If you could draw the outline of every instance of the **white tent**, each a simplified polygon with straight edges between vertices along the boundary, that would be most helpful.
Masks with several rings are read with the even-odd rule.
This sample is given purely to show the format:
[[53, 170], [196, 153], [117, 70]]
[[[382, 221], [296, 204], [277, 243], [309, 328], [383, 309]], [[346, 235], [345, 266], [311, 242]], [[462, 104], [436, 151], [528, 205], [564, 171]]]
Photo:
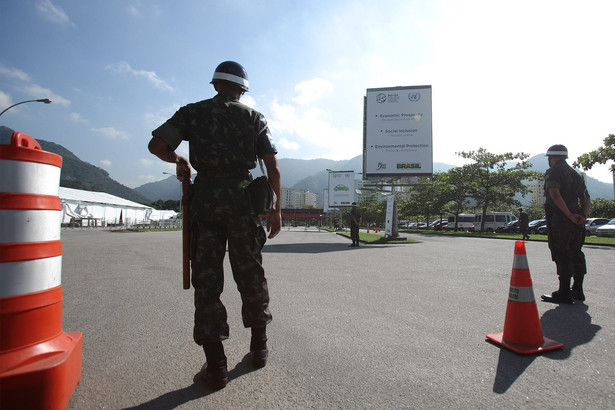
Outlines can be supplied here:
[[153, 221], [161, 221], [166, 220], [173, 219], [177, 218], [178, 214], [176, 211], [172, 210], [153, 210], [150, 216], [150, 220]]
[[78, 223], [82, 226], [106, 226], [119, 225], [130, 226], [150, 222], [153, 208], [102, 192], [95, 192], [59, 187], [59, 195], [62, 206], [62, 224]]

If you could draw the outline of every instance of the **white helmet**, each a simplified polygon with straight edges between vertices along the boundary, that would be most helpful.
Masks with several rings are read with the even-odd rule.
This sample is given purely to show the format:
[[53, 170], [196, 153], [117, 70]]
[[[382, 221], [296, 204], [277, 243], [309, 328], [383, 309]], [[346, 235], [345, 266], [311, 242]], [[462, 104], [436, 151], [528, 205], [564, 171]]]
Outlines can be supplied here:
[[545, 155], [548, 156], [563, 156], [567, 158], [568, 158], [568, 153], [567, 149], [564, 145], [558, 144], [557, 144], [550, 147]]
[[219, 81], [225, 81], [230, 82], [238, 86], [245, 91], [248, 91], [249, 85], [248, 76], [246, 70], [240, 64], [233, 61], [226, 61], [219, 64], [215, 70], [213, 77], [210, 83], [213, 84]]

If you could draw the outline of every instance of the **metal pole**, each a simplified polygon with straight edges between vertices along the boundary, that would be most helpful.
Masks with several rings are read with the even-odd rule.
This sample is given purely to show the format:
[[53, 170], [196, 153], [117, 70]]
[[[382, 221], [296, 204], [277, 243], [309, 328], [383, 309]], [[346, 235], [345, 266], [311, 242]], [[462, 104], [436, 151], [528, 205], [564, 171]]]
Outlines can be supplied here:
[[19, 102], [8, 107], [1, 112], [0, 111], [0, 116], [10, 109], [18, 105], [31, 102], [42, 102], [46, 104], [50, 104], [52, 101], [48, 99], [36, 99], [34, 100], [28, 100]]

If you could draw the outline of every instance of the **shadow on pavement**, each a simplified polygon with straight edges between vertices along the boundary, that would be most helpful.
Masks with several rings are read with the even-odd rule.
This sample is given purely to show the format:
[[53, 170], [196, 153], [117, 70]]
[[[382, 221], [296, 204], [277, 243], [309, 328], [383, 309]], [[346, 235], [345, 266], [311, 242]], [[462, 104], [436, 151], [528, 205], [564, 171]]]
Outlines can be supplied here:
[[575, 301], [574, 305], [556, 305], [555, 308], [545, 312], [542, 316], [541, 321], [543, 332], [545, 336], [559, 341], [564, 344], [564, 348], [554, 352], [547, 357], [558, 360], [565, 359], [569, 357], [573, 348], [590, 342], [601, 329], [600, 325], [592, 324], [591, 317], [588, 312], [588, 305], [582, 302]]
[[[126, 410], [165, 409], [173, 409], [191, 401], [205, 397], [216, 392], [211, 389], [201, 380], [199, 371], [193, 378], [193, 384], [183, 388], [169, 392], [149, 401], [133, 407], [126, 408]], [[228, 376], [229, 382], [242, 376], [257, 370], [251, 364], [250, 355], [248, 352], [244, 357], [233, 369], [229, 370]]]
[[[263, 249], [263, 253], [316, 253], [337, 252], [347, 250], [355, 250], [358, 248], [351, 247], [346, 243], [342, 244], [338, 243], [292, 243], [290, 244], [267, 244]], [[375, 245], [371, 244], [365, 246], [371, 249], [387, 247], [383, 245]], [[358, 249], [365, 247], [362, 245]]]
[[[559, 305], [543, 314], [541, 320], [543, 336], [556, 340], [564, 344], [562, 349], [543, 353], [546, 358], [557, 360], [564, 360], [570, 357], [573, 348], [590, 342], [602, 327], [591, 323], [591, 317], [588, 313], [588, 306], [581, 302], [576, 302], [572, 305]], [[521, 355], [501, 347], [493, 389], [495, 393], [502, 394], [506, 392], [535, 359], [537, 355]]]

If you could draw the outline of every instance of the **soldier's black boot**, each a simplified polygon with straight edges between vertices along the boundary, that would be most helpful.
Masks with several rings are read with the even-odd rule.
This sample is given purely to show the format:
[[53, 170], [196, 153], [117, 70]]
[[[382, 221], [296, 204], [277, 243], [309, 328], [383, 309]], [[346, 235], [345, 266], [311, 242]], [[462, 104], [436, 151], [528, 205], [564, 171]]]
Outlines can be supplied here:
[[573, 304], [573, 299], [571, 295], [570, 286], [571, 279], [570, 270], [567, 266], [562, 266], [558, 264], [559, 286], [559, 290], [552, 292], [550, 295], [546, 294], [541, 296], [542, 300], [546, 302], [555, 303]]
[[201, 371], [201, 378], [214, 390], [218, 390], [224, 388], [228, 382], [227, 360], [225, 355], [223, 346], [221, 341], [217, 342], [209, 342], [202, 345], [204, 349], [207, 361], [206, 365], [206, 369]]
[[257, 368], [261, 368], [265, 366], [267, 362], [269, 351], [267, 345], [266, 326], [262, 327], [252, 327], [251, 330], [252, 333], [250, 347], [250, 351], [252, 362], [253, 367]]
[[572, 286], [571, 295], [573, 299], [581, 301], [585, 301], [585, 296], [583, 290], [583, 283], [584, 275], [582, 274], [575, 274], [574, 277], [574, 281]]

